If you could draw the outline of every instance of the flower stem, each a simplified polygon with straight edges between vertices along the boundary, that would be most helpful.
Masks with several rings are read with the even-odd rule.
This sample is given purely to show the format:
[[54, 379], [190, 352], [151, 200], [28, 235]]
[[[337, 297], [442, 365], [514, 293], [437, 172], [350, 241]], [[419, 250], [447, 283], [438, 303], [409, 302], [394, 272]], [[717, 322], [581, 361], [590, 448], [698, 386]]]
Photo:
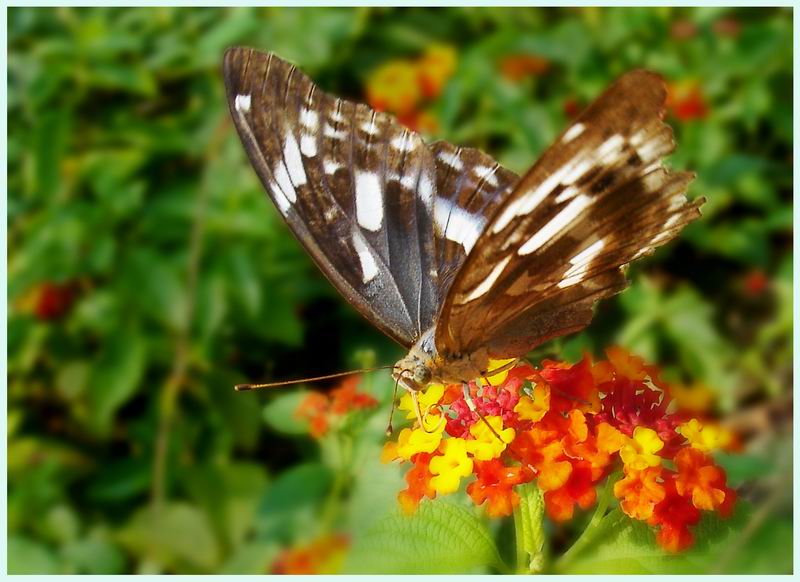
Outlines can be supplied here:
[[544, 549], [545, 543], [543, 522], [544, 516], [544, 507], [543, 494], [537, 485], [529, 483], [519, 487], [520, 502], [514, 511], [514, 520], [516, 544], [516, 573], [527, 574], [538, 573], [543, 571], [545, 555]]
[[556, 564], [556, 569], [561, 570], [594, 539], [597, 533], [600, 529], [599, 526], [605, 516], [610, 502], [613, 489], [613, 485], [617, 480], [619, 474], [613, 474], [608, 477], [605, 485], [599, 496], [597, 507], [592, 517], [584, 530], [579, 537], [567, 551], [559, 558]]

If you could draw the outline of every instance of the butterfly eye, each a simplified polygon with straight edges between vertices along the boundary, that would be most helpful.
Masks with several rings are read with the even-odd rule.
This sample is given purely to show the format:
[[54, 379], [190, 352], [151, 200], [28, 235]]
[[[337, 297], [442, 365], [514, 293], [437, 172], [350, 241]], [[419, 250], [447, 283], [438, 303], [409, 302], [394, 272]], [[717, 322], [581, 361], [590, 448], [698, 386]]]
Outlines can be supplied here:
[[430, 369], [423, 365], [417, 365], [414, 369], [414, 381], [418, 384], [424, 385], [430, 382], [431, 378], [431, 373]]

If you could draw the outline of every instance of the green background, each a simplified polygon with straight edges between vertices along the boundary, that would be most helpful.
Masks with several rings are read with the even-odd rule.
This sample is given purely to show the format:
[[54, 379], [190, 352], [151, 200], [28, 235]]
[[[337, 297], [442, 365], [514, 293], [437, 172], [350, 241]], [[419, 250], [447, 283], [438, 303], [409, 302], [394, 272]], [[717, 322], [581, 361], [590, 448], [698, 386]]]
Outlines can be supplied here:
[[[341, 438], [314, 442], [291, 414], [303, 392], [233, 393], [234, 383], [329, 373], [361, 365], [391, 363], [402, 354], [335, 294], [296, 242], [259, 186], [228, 117], [220, 71], [223, 50], [235, 44], [271, 50], [297, 64], [328, 91], [363, 101], [369, 73], [393, 59], [419, 56], [433, 42], [456, 48], [457, 70], [430, 109], [439, 126], [433, 137], [483, 148], [514, 171], [523, 172], [567, 124], [566, 102], [587, 103], [618, 75], [637, 66], [657, 70], [672, 83], [696, 83], [708, 111], [695, 120], [670, 117], [679, 145], [669, 164], [698, 172], [689, 196], [707, 196], [703, 219], [689, 226], [678, 240], [631, 268], [632, 288], [601, 305], [588, 331], [546, 345], [533, 355], [576, 360], [584, 349], [600, 356], [605, 345], [622, 344], [663, 367], [672, 381], [701, 384], [716, 395], [714, 413], [744, 432], [744, 451], [719, 459], [753, 512], [717, 562], [697, 564], [701, 571], [791, 572], [792, 190], [792, 12], [788, 9], [487, 9], [349, 9], [15, 8], [9, 10], [8, 177], [8, 478], [9, 571], [79, 573], [188, 572], [266, 572], [279, 549], [309, 541], [331, 526], [358, 541], [379, 517], [395, 510], [394, 494], [403, 486], [397, 468], [377, 463], [391, 390], [387, 373], [373, 374], [361, 386], [383, 402]], [[503, 76], [501, 64], [508, 55], [535, 55], [548, 61], [548, 70], [513, 82]], [[571, 525], [550, 529], [554, 553], [562, 551], [581, 528], [580, 517]], [[506, 523], [488, 525], [501, 546], [514, 544]], [[669, 571], [669, 562], [638, 560], [642, 571]], [[343, 441], [355, 443], [348, 471], [342, 472]], [[621, 569], [588, 557], [589, 571]], [[451, 571], [493, 568], [456, 562]]]

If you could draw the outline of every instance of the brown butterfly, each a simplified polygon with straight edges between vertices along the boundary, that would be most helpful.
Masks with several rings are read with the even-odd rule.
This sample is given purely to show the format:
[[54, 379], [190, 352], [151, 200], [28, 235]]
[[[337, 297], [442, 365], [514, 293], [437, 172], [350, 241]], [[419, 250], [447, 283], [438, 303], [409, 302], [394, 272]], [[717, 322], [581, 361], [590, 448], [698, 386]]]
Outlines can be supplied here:
[[253, 166], [284, 219], [328, 279], [363, 316], [409, 351], [394, 367], [394, 377], [413, 394], [430, 382], [464, 383], [492, 373], [490, 360], [517, 359], [542, 342], [580, 330], [590, 324], [594, 302], [622, 291], [627, 285], [624, 266], [674, 238], [687, 223], [699, 216], [703, 198], [689, 203], [684, 194], [694, 175], [665, 169], [661, 159], [675, 148], [671, 130], [664, 122], [666, 90], [661, 77], [641, 69], [625, 74], [590, 105], [521, 178], [481, 151], [440, 141], [428, 144], [389, 115], [320, 91], [308, 77], [275, 55], [245, 48], [231, 48], [224, 56], [224, 75], [230, 113]]

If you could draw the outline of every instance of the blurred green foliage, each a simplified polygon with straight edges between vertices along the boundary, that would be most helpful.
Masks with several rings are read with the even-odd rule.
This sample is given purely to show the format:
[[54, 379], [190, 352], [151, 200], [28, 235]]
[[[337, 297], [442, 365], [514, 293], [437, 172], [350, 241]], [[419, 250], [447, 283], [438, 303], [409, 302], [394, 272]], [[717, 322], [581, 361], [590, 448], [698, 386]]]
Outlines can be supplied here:
[[[281, 548], [308, 540], [332, 528], [349, 532], [355, 543], [348, 569], [370, 570], [353, 556], [384, 547], [378, 534], [392, 517], [401, 480], [396, 468], [378, 463], [390, 388], [387, 375], [372, 374], [363, 386], [385, 404], [339, 438], [315, 442], [292, 415], [301, 393], [235, 394], [235, 382], [327, 373], [362, 364], [393, 362], [400, 352], [338, 297], [297, 244], [260, 188], [228, 119], [220, 74], [221, 53], [230, 45], [251, 45], [293, 60], [327, 90], [361, 100], [370, 71], [390, 60], [418, 54], [433, 42], [456, 47], [459, 66], [433, 109], [439, 138], [483, 148], [515, 171], [524, 171], [568, 122], [569, 109], [587, 104], [616, 76], [636, 66], [660, 71], [675, 88], [694, 86], [694, 115], [672, 108], [678, 146], [670, 164], [698, 172], [690, 194], [707, 196], [703, 219], [689, 226], [679, 240], [631, 269], [632, 289], [601, 305], [589, 331], [548, 344], [535, 353], [571, 359], [618, 342], [664, 367], [672, 381], [701, 385], [716, 396], [716, 409], [747, 429], [745, 452], [720, 459], [752, 507], [751, 524], [726, 545], [739, 553], [693, 569], [791, 572], [791, 428], [778, 413], [790, 409], [792, 368], [792, 11], [785, 9], [489, 9], [358, 9], [10, 8], [8, 15], [8, 247], [9, 306], [8, 337], [8, 571], [20, 573], [265, 572]], [[500, 524], [483, 522], [470, 510], [474, 546], [447, 547], [447, 535], [426, 545], [428, 571], [495, 571], [513, 540]], [[607, 557], [636, 537], [628, 529], [606, 536], [608, 544], [574, 562], [574, 571], [617, 571]], [[530, 54], [547, 61], [547, 70], [511, 81], [502, 74], [503, 58]], [[423, 510], [453, 514], [431, 518], [454, 521], [467, 511], [456, 503]], [[548, 531], [562, 550], [578, 530], [568, 526]], [[403, 570], [398, 556], [422, 551], [412, 543], [378, 566]], [[480, 541], [487, 534], [501, 541], [502, 558]], [[661, 572], [655, 557], [642, 569]]]

